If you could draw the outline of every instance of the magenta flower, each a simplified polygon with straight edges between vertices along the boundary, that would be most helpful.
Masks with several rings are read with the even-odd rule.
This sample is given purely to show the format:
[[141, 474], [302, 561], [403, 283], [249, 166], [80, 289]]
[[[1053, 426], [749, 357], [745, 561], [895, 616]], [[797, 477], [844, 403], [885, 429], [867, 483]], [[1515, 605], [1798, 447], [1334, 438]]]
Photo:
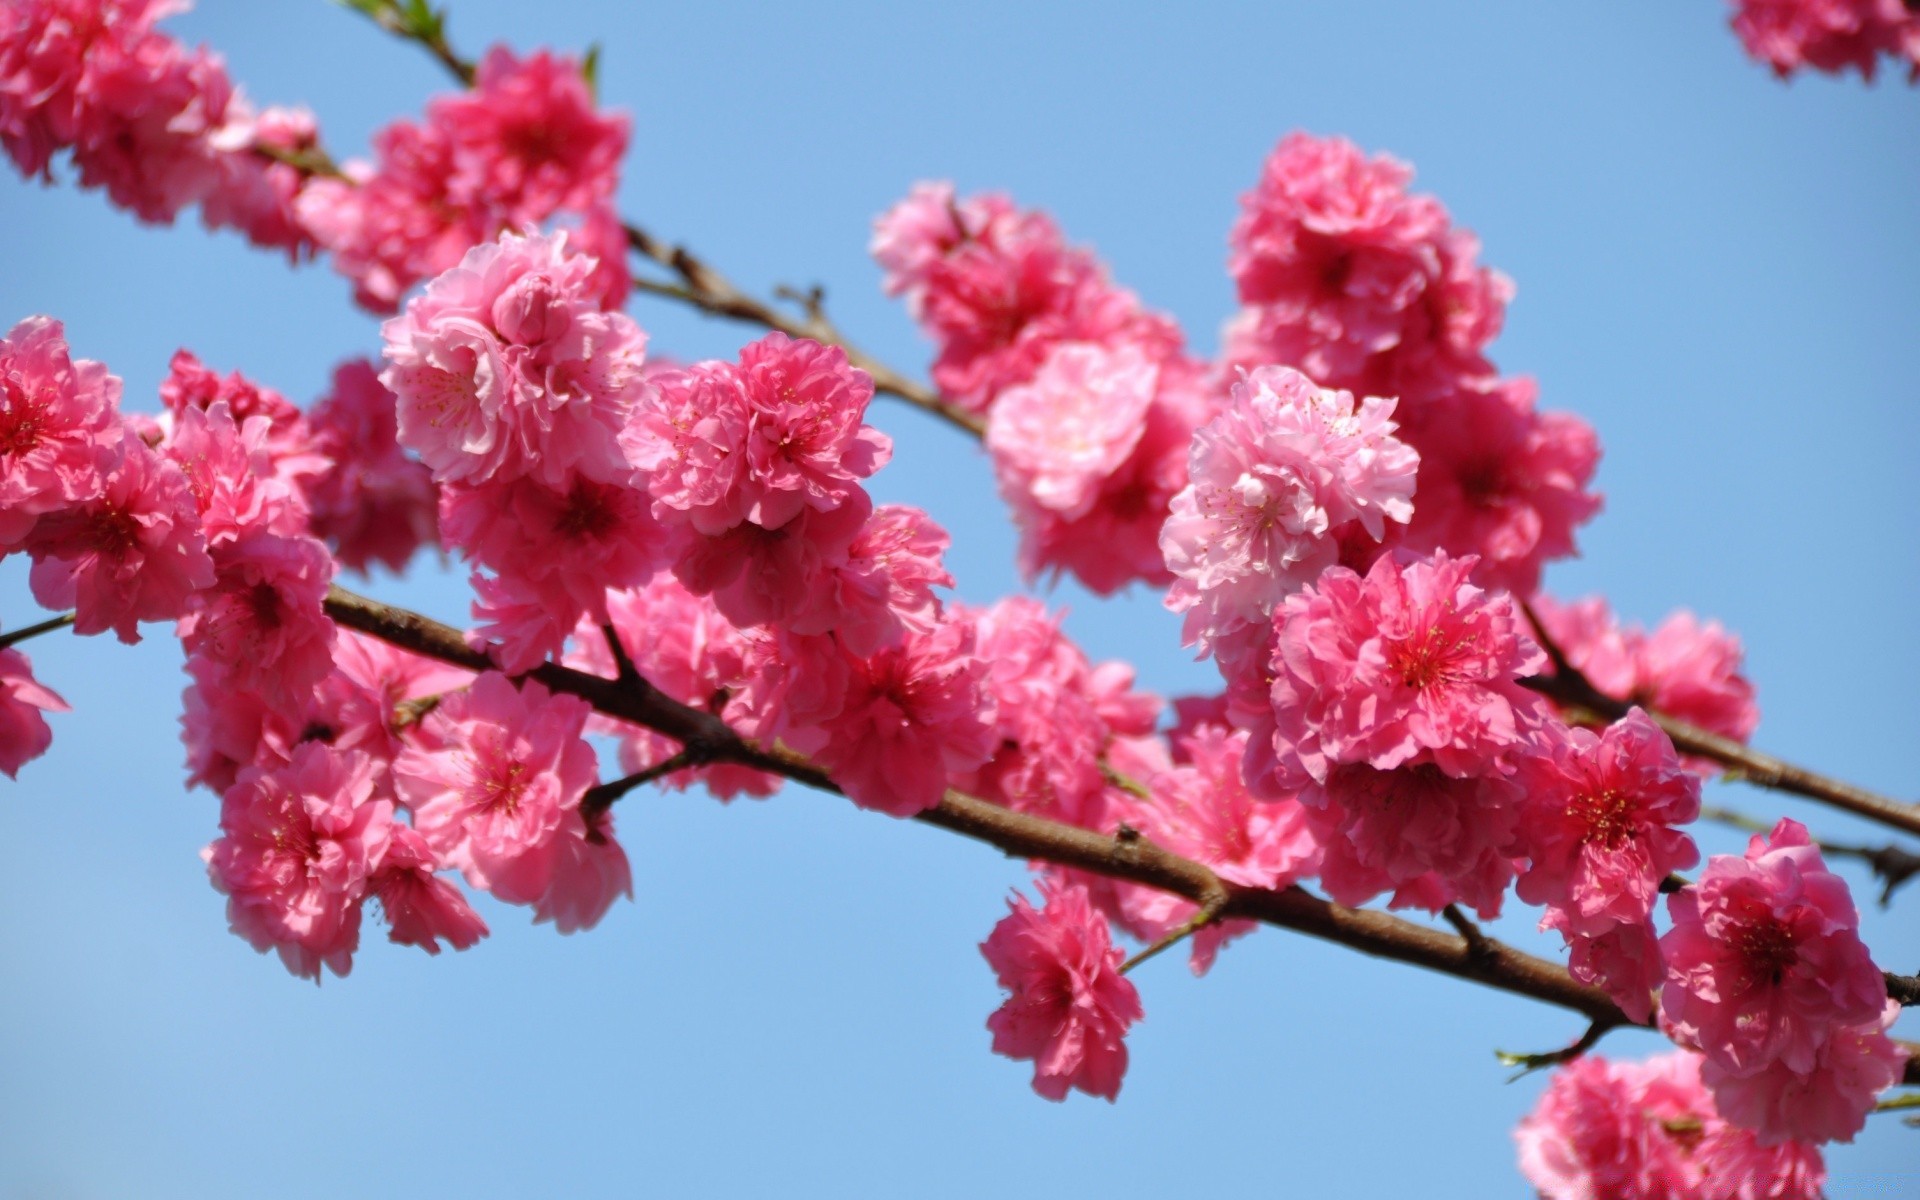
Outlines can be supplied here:
[[293, 753], [290, 763], [273, 769], [246, 768], [222, 799], [221, 836], [203, 852], [214, 887], [227, 895], [231, 928], [261, 952], [274, 948], [291, 973], [318, 981], [323, 964], [339, 977], [348, 974], [359, 937], [361, 907], [394, 833], [392, 802], [376, 795], [374, 763], [356, 751], [337, 751], [319, 742], [304, 742]]
[[1256, 792], [1285, 796], [1310, 782], [1325, 783], [1336, 764], [1363, 764], [1387, 771], [1421, 756], [1455, 778], [1482, 774], [1508, 760], [1538, 716], [1542, 705], [1515, 681], [1538, 670], [1544, 661], [1505, 593], [1488, 593], [1468, 582], [1476, 560], [1449, 558], [1443, 553], [1429, 560], [1380, 559], [1364, 578], [1342, 567], [1329, 568], [1315, 585], [1288, 598], [1273, 616], [1278, 640], [1270, 660], [1274, 763], [1249, 775]]
[[1117, 970], [1124, 959], [1112, 944], [1107, 922], [1094, 910], [1084, 889], [1041, 879], [1039, 886], [1043, 907], [1037, 911], [1018, 893], [1010, 899], [1011, 914], [1001, 920], [979, 948], [1010, 997], [987, 1019], [995, 1054], [1034, 1061], [1033, 1089], [1044, 1097], [1059, 1102], [1070, 1088], [1114, 1100], [1129, 1062], [1123, 1038], [1129, 1026], [1144, 1015], [1135, 986]]
[[1699, 1056], [1679, 1051], [1638, 1063], [1618, 1063], [1588, 1055], [1559, 1068], [1535, 1107], [1514, 1130], [1520, 1170], [1544, 1200], [1820, 1200], [1826, 1170], [1818, 1146], [1802, 1143], [1760, 1144], [1751, 1132], [1728, 1121], [1702, 1083]]
[[933, 589], [952, 586], [954, 581], [943, 565], [943, 555], [950, 543], [950, 535], [922, 510], [901, 504], [876, 507], [846, 551], [846, 558], [823, 573], [809, 610], [797, 614], [788, 624], [796, 634], [822, 634], [830, 631], [856, 654], [869, 654], [899, 641], [906, 632], [930, 633], [940, 620], [941, 604]]
[[0, 771], [14, 779], [22, 766], [45, 753], [51, 744], [52, 733], [42, 713], [69, 711], [69, 707], [59, 695], [35, 680], [29, 659], [22, 652], [9, 648], [0, 651]]
[[313, 534], [328, 542], [338, 562], [365, 575], [376, 562], [395, 572], [403, 570], [419, 548], [438, 542], [438, 492], [427, 466], [407, 456], [398, 441], [397, 398], [379, 382], [375, 366], [362, 358], [336, 367], [331, 392], [316, 405], [310, 416], [315, 445], [328, 460], [326, 472], [310, 481], [305, 492]]
[[1858, 934], [1858, 917], [1844, 879], [1828, 870], [1802, 825], [1783, 817], [1769, 836], [1752, 837], [1745, 857], [1713, 856], [1696, 885], [1668, 897], [1673, 929], [1660, 940], [1668, 971], [1661, 1004], [1662, 1025], [1677, 1043], [1694, 1048], [1732, 1075], [1752, 1075], [1778, 1063], [1797, 1074], [1814, 1072], [1822, 1046], [1839, 1030], [1878, 1020], [1887, 997], [1886, 984]]
[[518, 688], [504, 676], [490, 671], [478, 677], [467, 691], [446, 696], [424, 724], [433, 744], [406, 747], [394, 764], [395, 787], [413, 812], [415, 825], [438, 859], [460, 869], [469, 883], [511, 903], [539, 903], [570, 861], [565, 843], [587, 834], [578, 804], [598, 773], [593, 751], [581, 738], [590, 708], [576, 697], [553, 694], [530, 680]]
[[466, 950], [488, 935], [489, 929], [455, 886], [435, 874], [440, 865], [422, 837], [408, 826], [396, 823], [380, 869], [371, 877], [370, 886], [390, 927], [389, 939], [398, 944], [416, 946], [435, 956], [440, 952], [442, 940], [455, 950]]
[[1599, 734], [1549, 723], [1543, 730], [1540, 753], [1521, 760], [1519, 779], [1528, 793], [1519, 833], [1519, 849], [1532, 863], [1519, 880], [1518, 893], [1525, 902], [1566, 910], [1568, 930], [1598, 934], [1611, 924], [1639, 924], [1651, 914], [1660, 883], [1669, 873], [1694, 866], [1700, 858], [1691, 838], [1679, 829], [1699, 816], [1699, 780], [1683, 769], [1666, 734], [1637, 708]]
[[129, 432], [120, 445], [118, 461], [105, 475], [101, 492], [81, 505], [41, 516], [26, 545], [33, 560], [30, 582], [35, 599], [46, 608], [76, 610], [75, 632], [92, 635], [111, 628], [124, 643], [138, 642], [138, 622], [174, 619], [187, 614], [196, 591], [214, 583], [214, 567], [206, 552], [193, 497], [179, 469], [153, 451], [137, 436]]
[[1920, 17], [1902, 0], [1733, 0], [1736, 11], [1730, 23], [1751, 56], [1770, 65], [1779, 78], [1787, 78], [1802, 67], [1837, 74], [1854, 67], [1868, 80], [1873, 79], [1880, 54], [1906, 59], [1911, 72], [1920, 75]]
[[859, 482], [883, 466], [892, 454], [890, 438], [862, 422], [874, 389], [870, 376], [848, 364], [843, 350], [808, 340], [794, 340], [777, 331], [741, 349], [737, 368], [748, 413], [744, 481], [745, 518], [768, 529], [777, 529], [807, 507], [823, 511], [839, 508], [860, 488]]
[[259, 414], [246, 418], [244, 426], [236, 423], [224, 399], [204, 409], [188, 405], [173, 416], [160, 452], [179, 467], [192, 494], [209, 549], [217, 553], [238, 540], [254, 536], [298, 536], [306, 532], [308, 516], [302, 495], [292, 483], [275, 473], [269, 448], [270, 419]]
[[40, 515], [89, 501], [101, 492], [103, 472], [111, 465], [120, 437], [116, 412], [122, 383], [97, 362], [70, 359], [62, 323], [45, 317], [29, 317], [0, 338], [0, 557], [23, 543]]
[[188, 651], [220, 667], [220, 685], [248, 693], [285, 712], [298, 712], [333, 665], [334, 624], [321, 607], [335, 568], [323, 545], [313, 538], [257, 533], [215, 550], [216, 577], [194, 610], [180, 618], [179, 634]]
[[1257, 369], [1234, 383], [1227, 408], [1195, 433], [1189, 466], [1191, 482], [1174, 500], [1159, 542], [1175, 580], [1166, 598], [1167, 608], [1186, 613], [1185, 640], [1205, 652], [1215, 637], [1246, 625], [1266, 622], [1277, 604], [1337, 561], [1340, 547], [1331, 534], [1342, 525], [1356, 524], [1376, 543], [1386, 535], [1386, 521], [1408, 521], [1419, 455], [1394, 436], [1393, 401], [1368, 398], [1357, 403], [1350, 393], [1319, 389], [1301, 373], [1282, 366]]

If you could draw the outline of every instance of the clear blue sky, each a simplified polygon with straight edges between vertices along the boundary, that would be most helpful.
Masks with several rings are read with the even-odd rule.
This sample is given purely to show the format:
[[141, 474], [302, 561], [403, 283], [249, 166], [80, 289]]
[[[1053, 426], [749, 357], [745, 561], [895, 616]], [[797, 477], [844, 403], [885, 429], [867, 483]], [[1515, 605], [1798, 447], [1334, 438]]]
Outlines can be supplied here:
[[[181, 790], [178, 646], [158, 627], [141, 647], [63, 637], [30, 647], [42, 677], [72, 700], [52, 754], [0, 789], [0, 1196], [677, 1195], [900, 1196], [1221, 1194], [1449, 1198], [1523, 1197], [1507, 1132], [1544, 1080], [1506, 1084], [1491, 1049], [1547, 1049], [1579, 1032], [1574, 1017], [1272, 930], [1233, 946], [1202, 982], [1169, 955], [1138, 973], [1147, 1009], [1120, 1102], [1046, 1103], [1028, 1090], [1029, 1067], [990, 1055], [983, 1022], [999, 996], [977, 950], [1024, 870], [981, 846], [798, 791], [761, 805], [639, 793], [621, 804], [638, 894], [591, 933], [564, 938], [490, 903], [494, 936], [473, 952], [432, 959], [373, 938], [348, 980], [304, 985], [230, 935], [196, 854], [215, 829], [217, 799]], [[1265, 154], [1291, 128], [1340, 134], [1407, 159], [1520, 287], [1495, 359], [1600, 429], [1607, 510], [1549, 582], [1565, 594], [1600, 589], [1641, 620], [1687, 604], [1742, 633], [1764, 708], [1759, 744], [1906, 796], [1915, 794], [1916, 548], [1920, 273], [1920, 94], [1892, 80], [1778, 82], [1742, 55], [1717, 0], [1444, 3], [647, 5], [456, 0], [451, 31], [462, 46], [604, 43], [603, 95], [635, 116], [622, 207], [657, 233], [684, 240], [752, 286], [823, 283], [839, 323], [887, 360], [918, 371], [928, 352], [865, 258], [868, 221], [921, 177], [1001, 189], [1043, 207], [1207, 351], [1230, 304], [1224, 235]], [[19, 183], [0, 180], [0, 321], [44, 311], [66, 320], [76, 353], [108, 362], [144, 409], [177, 346], [311, 401], [337, 359], [378, 350], [377, 328], [328, 269], [294, 271], [226, 236], [142, 228], [95, 195]], [[207, 0], [172, 28], [218, 47], [253, 97], [312, 105], [336, 154], [361, 153], [372, 130], [446, 86], [430, 61], [321, 0]], [[899, 440], [878, 496], [922, 504], [953, 530], [961, 594], [981, 602], [1013, 589], [1012, 539], [976, 448], [911, 412], [881, 406], [874, 419]], [[1063, 587], [1073, 631], [1096, 657], [1127, 656], [1167, 694], [1208, 684], [1148, 597], [1106, 604]], [[1912, 1194], [1920, 1134], [1881, 1116], [1858, 1145], [1832, 1155], [1834, 1197]], [[657, 348], [684, 357], [729, 354], [749, 332], [638, 301]], [[1919, 887], [1866, 926], [1884, 964], [1920, 967]], [[463, 587], [431, 572], [370, 589], [459, 621]], [[1723, 787], [1716, 798], [1856, 837], [1848, 820]], [[33, 620], [22, 563], [0, 564], [0, 621]], [[1610, 1054], [1656, 1051], [1653, 1037], [1614, 1036]], [[1503, 928], [1539, 946], [1521, 909]]]

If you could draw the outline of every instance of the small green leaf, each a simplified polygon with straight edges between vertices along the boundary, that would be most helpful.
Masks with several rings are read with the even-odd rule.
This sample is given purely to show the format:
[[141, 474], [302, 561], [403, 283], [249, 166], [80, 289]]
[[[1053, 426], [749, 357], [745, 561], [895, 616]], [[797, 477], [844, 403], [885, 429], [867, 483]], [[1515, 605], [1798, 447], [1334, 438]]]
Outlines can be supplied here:
[[600, 58], [602, 48], [599, 42], [593, 42], [588, 48], [582, 62], [582, 75], [592, 97], [597, 104], [599, 97], [598, 78]]

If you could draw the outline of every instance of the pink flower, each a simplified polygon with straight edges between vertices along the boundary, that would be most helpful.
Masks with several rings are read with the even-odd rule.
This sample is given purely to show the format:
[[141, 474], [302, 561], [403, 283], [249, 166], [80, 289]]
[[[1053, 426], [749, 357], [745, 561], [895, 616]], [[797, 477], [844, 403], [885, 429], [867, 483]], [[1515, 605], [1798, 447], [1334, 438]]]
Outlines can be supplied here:
[[271, 108], [256, 114], [237, 96], [226, 113], [226, 123], [209, 138], [219, 176], [202, 203], [202, 218], [208, 228], [234, 227], [255, 246], [284, 249], [293, 263], [314, 252], [314, 239], [299, 218], [295, 202], [308, 177], [302, 170], [273, 156], [302, 154], [319, 148], [319, 132], [314, 116], [304, 109]]
[[310, 416], [315, 444], [329, 462], [327, 471], [310, 482], [305, 493], [313, 533], [328, 542], [341, 564], [365, 575], [375, 562], [401, 572], [420, 547], [437, 543], [438, 492], [426, 465], [407, 456], [398, 442], [396, 397], [379, 382], [374, 365], [358, 358], [335, 368], [332, 391], [314, 408]]
[[478, 677], [467, 691], [448, 695], [426, 719], [424, 732], [433, 739], [433, 748], [408, 746], [393, 764], [399, 795], [414, 812], [415, 825], [439, 859], [459, 868], [472, 886], [487, 890], [508, 903], [540, 903], [563, 869], [572, 865], [565, 842], [586, 836], [579, 802], [598, 774], [593, 751], [581, 738], [590, 708], [576, 697], [553, 694], [530, 680], [518, 688], [504, 676], [491, 671]]
[[214, 569], [206, 551], [193, 498], [179, 469], [129, 432], [120, 445], [118, 460], [105, 476], [101, 493], [78, 506], [41, 516], [26, 546], [34, 561], [29, 580], [36, 600], [49, 609], [76, 609], [75, 632], [92, 635], [110, 628], [126, 643], [138, 642], [137, 622], [178, 618], [186, 613], [196, 591], [214, 583]]
[[388, 366], [380, 380], [398, 396], [398, 440], [421, 456], [438, 481], [476, 483], [532, 476], [551, 486], [564, 486], [575, 472], [601, 482], [624, 481], [633, 471], [619, 440], [638, 395], [646, 337], [625, 313], [603, 312], [589, 282], [594, 261], [567, 251], [566, 236], [505, 236], [476, 247], [383, 326]]
[[1010, 899], [1011, 914], [999, 922], [980, 949], [1010, 997], [987, 1019], [995, 1053], [1035, 1062], [1033, 1086], [1040, 1095], [1059, 1102], [1071, 1088], [1115, 1100], [1129, 1060], [1123, 1038], [1129, 1026], [1144, 1015], [1134, 984], [1118, 972], [1123, 955], [1112, 946], [1106, 921], [1095, 912], [1084, 889], [1041, 880], [1039, 887], [1043, 907], [1037, 911], [1018, 893]]
[[247, 417], [244, 426], [236, 424], [226, 400], [218, 400], [205, 409], [188, 405], [175, 414], [160, 451], [180, 468], [194, 499], [209, 548], [215, 551], [248, 536], [297, 536], [305, 532], [308, 518], [303, 499], [291, 482], [275, 474], [269, 448], [270, 419], [259, 414]]
[[1885, 1034], [1901, 1011], [1897, 1001], [1888, 1000], [1880, 1016], [1859, 1025], [1838, 1029], [1823, 1043], [1810, 1070], [1795, 1070], [1779, 1059], [1754, 1073], [1733, 1071], [1711, 1058], [1704, 1063], [1701, 1075], [1727, 1119], [1753, 1131], [1759, 1143], [1851, 1141], [1862, 1128], [1879, 1095], [1902, 1080], [1908, 1050]]
[[307, 741], [298, 748], [287, 765], [271, 770], [247, 768], [222, 798], [221, 837], [203, 852], [214, 887], [229, 896], [228, 917], [233, 930], [262, 952], [275, 948], [291, 973], [318, 981], [323, 964], [339, 977], [348, 974], [359, 933], [361, 906], [393, 835], [392, 803], [376, 797], [373, 763], [364, 755]]
[[489, 933], [487, 926], [456, 887], [434, 874], [439, 866], [424, 838], [408, 826], [396, 823], [381, 867], [372, 877], [369, 885], [390, 926], [389, 939], [398, 944], [416, 946], [437, 956], [442, 939], [455, 950], [469, 949]]
[[745, 517], [768, 529], [779, 528], [806, 507], [824, 511], [839, 507], [891, 456], [891, 442], [885, 435], [861, 422], [874, 390], [868, 373], [850, 366], [842, 349], [790, 338], [777, 331], [741, 349], [738, 370], [748, 411], [748, 434], [745, 446]]
[[954, 584], [941, 559], [950, 542], [949, 534], [920, 509], [902, 505], [884, 505], [875, 509], [847, 550], [845, 560], [833, 565], [821, 578], [809, 610], [796, 615], [789, 624], [795, 633], [818, 634], [830, 631], [855, 654], [868, 654], [896, 642], [907, 632], [930, 633], [940, 620], [941, 604], [933, 589]]
[[1778, 1064], [1799, 1075], [1815, 1072], [1822, 1046], [1841, 1029], [1876, 1021], [1887, 998], [1886, 985], [1857, 932], [1858, 917], [1844, 879], [1828, 870], [1802, 825], [1783, 817], [1769, 836], [1752, 837], [1745, 857], [1714, 856], [1697, 884], [1668, 897], [1673, 929], [1660, 940], [1668, 971], [1661, 1006], [1662, 1025], [1679, 1044], [1695, 1047], [1730, 1074], [1748, 1076]]
[[1601, 510], [1601, 495], [1588, 490], [1601, 454], [1593, 429], [1573, 414], [1535, 411], [1536, 386], [1531, 379], [1466, 383], [1403, 409], [1405, 428], [1402, 436], [1419, 451], [1418, 502], [1399, 543], [1424, 554], [1443, 549], [1456, 556], [1479, 555], [1478, 578], [1488, 586], [1503, 587], [1522, 595], [1536, 590], [1546, 562], [1578, 554], [1573, 531]]
[[1515, 681], [1538, 670], [1545, 658], [1525, 632], [1508, 596], [1482, 590], [1468, 582], [1476, 560], [1448, 558], [1444, 553], [1427, 560], [1380, 559], [1364, 578], [1342, 567], [1329, 568], [1315, 585], [1288, 598], [1273, 616], [1278, 640], [1271, 660], [1272, 746], [1277, 761], [1248, 776], [1257, 794], [1285, 795], [1309, 782], [1325, 783], [1338, 764], [1364, 764], [1387, 771], [1418, 758], [1455, 777], [1479, 775], [1506, 762], [1540, 712], [1540, 702]]
[[17, 324], [0, 342], [0, 556], [20, 546], [40, 515], [94, 499], [101, 490], [103, 471], [110, 466], [119, 440], [117, 408], [122, 383], [98, 362], [70, 359], [61, 323], [48, 317], [30, 317]]
[[938, 805], [953, 776], [977, 767], [994, 749], [993, 713], [982, 692], [987, 667], [976, 654], [971, 626], [949, 620], [928, 634], [908, 634], [899, 645], [850, 662], [851, 676], [838, 713], [820, 722], [815, 731], [794, 734], [794, 744], [810, 753], [857, 805], [905, 818]]
[[1368, 395], [1400, 396], [1407, 402], [1443, 381], [1491, 373], [1481, 351], [1498, 331], [1513, 285], [1501, 275], [1473, 263], [1479, 246], [1470, 233], [1452, 229], [1445, 208], [1432, 197], [1407, 194], [1412, 168], [1384, 155], [1367, 158], [1349, 141], [1296, 132], [1283, 139], [1264, 165], [1260, 182], [1242, 200], [1242, 214], [1232, 231], [1230, 265], [1243, 302], [1256, 306], [1237, 320], [1226, 338], [1228, 361], [1238, 365], [1281, 363], [1297, 367], [1322, 384]]
[[733, 364], [708, 361], [683, 370], [664, 370], [650, 375], [644, 401], [636, 411], [626, 435], [630, 460], [645, 472], [658, 515], [665, 521], [675, 512], [698, 533], [718, 536], [745, 520], [749, 504], [747, 443], [751, 436], [752, 410], [744, 382]]
[[944, 394], [970, 411], [985, 412], [1001, 391], [1032, 378], [1054, 347], [1066, 342], [1142, 342], [1168, 354], [1179, 347], [1179, 332], [1166, 319], [1143, 311], [1134, 295], [1113, 286], [1092, 254], [1067, 247], [1051, 220], [1040, 212], [1021, 213], [1003, 196], [989, 195], [956, 202], [951, 184], [921, 184], [899, 206], [876, 221], [873, 250], [888, 272], [887, 291], [905, 295], [910, 310], [941, 346], [931, 374]]
[[535, 923], [552, 921], [557, 932], [568, 934], [595, 926], [620, 896], [633, 897], [630, 863], [624, 850], [614, 838], [611, 812], [600, 812], [590, 832], [583, 827], [578, 834], [571, 830], [557, 842], [554, 878], [547, 892], [534, 903]]
[[820, 607], [833, 594], [831, 580], [848, 559], [873, 510], [863, 490], [830, 512], [808, 508], [775, 530], [745, 520], [717, 537], [692, 537], [672, 569], [693, 592], [713, 595], [722, 612], [737, 625], [777, 624], [797, 630], [818, 628], [836, 612]]
[[1527, 902], [1567, 910], [1570, 929], [1596, 934], [1611, 923], [1639, 923], [1651, 914], [1660, 883], [1669, 873], [1694, 866], [1700, 858], [1691, 838], [1679, 829], [1699, 816], [1699, 781], [1683, 769], [1666, 734], [1637, 708], [1599, 734], [1551, 723], [1542, 731], [1542, 753], [1521, 760], [1519, 780], [1528, 793], [1520, 831], [1520, 849], [1532, 862], [1518, 883], [1518, 894]]
[[1736, 8], [1731, 24], [1751, 56], [1770, 65], [1781, 79], [1804, 67], [1837, 74], [1854, 67], [1868, 80], [1873, 79], [1879, 54], [1906, 58], [1913, 72], [1920, 73], [1920, 18], [1901, 0], [1733, 0]]
[[1067, 343], [1054, 349], [1031, 380], [1006, 389], [990, 413], [985, 440], [1003, 491], [1015, 505], [1039, 506], [1068, 519], [1084, 516], [1094, 506], [1106, 481], [1118, 471], [1140, 440], [1158, 382], [1158, 362], [1136, 344]]
[[1216, 636], [1248, 624], [1265, 623], [1283, 597], [1308, 585], [1337, 560], [1339, 546], [1330, 533], [1355, 522], [1376, 542], [1385, 537], [1387, 520], [1405, 523], [1414, 512], [1411, 499], [1419, 456], [1394, 436], [1393, 401], [1368, 398], [1357, 404], [1350, 393], [1320, 389], [1298, 371], [1272, 366], [1248, 373], [1233, 385], [1228, 407], [1195, 434], [1189, 467], [1192, 482], [1176, 497], [1159, 541], [1175, 580], [1165, 602], [1173, 611], [1186, 613], [1185, 640], [1205, 650]]
[[1665, 978], [1666, 966], [1660, 950], [1659, 935], [1650, 916], [1634, 920], [1611, 922], [1604, 919], [1582, 919], [1566, 908], [1548, 908], [1540, 928], [1557, 930], [1564, 935], [1569, 951], [1568, 971], [1578, 980], [1604, 990], [1630, 1019], [1643, 1024], [1651, 1021], [1654, 1010], [1654, 994]]
[[541, 50], [520, 59], [506, 46], [495, 46], [480, 60], [471, 89], [435, 98], [429, 107], [429, 121], [451, 140], [452, 173], [447, 186], [450, 203], [499, 214], [502, 224], [539, 223], [561, 209], [583, 212], [612, 196], [617, 184], [619, 163], [627, 144], [630, 122], [625, 116], [599, 114], [578, 60]]
[[60, 696], [34, 679], [29, 659], [21, 651], [0, 648], [0, 771], [14, 779], [22, 766], [45, 753], [51, 744], [53, 733], [41, 713], [69, 711], [69, 706]]
[[178, 422], [190, 408], [209, 409], [217, 403], [226, 403], [234, 423], [244, 429], [248, 421], [262, 417], [268, 419], [264, 444], [273, 473], [297, 487], [323, 472], [329, 465], [314, 445], [312, 432], [300, 410], [280, 393], [249, 380], [237, 370], [223, 377], [207, 367], [194, 355], [185, 349], [175, 352], [159, 390], [162, 403]]
[[1515, 1129], [1520, 1171], [1545, 1200], [1820, 1200], [1826, 1175], [1818, 1147], [1795, 1143], [1761, 1147], [1749, 1132], [1728, 1123], [1701, 1082], [1701, 1065], [1697, 1055], [1677, 1051], [1639, 1063], [1616, 1063], [1589, 1055], [1558, 1069], [1534, 1109]]
[[309, 537], [288, 538], [264, 533], [251, 535], [216, 551], [216, 581], [203, 595], [200, 606], [180, 619], [179, 634], [188, 651], [220, 665], [222, 686], [248, 692], [282, 711], [297, 712], [333, 665], [334, 624], [321, 607], [333, 575], [333, 563], [320, 543]]

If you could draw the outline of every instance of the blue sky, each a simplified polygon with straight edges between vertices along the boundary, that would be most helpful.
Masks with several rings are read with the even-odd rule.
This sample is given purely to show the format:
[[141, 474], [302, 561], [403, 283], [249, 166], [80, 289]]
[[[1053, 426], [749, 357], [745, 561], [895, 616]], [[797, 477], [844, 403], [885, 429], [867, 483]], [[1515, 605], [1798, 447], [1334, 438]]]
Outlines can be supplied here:
[[[799, 791], [760, 804], [641, 793], [621, 804], [637, 895], [592, 932], [564, 938], [490, 903], [491, 940], [438, 960], [372, 940], [349, 979], [302, 985], [230, 934], [196, 855], [215, 830], [217, 799], [182, 789], [179, 649], [158, 626], [140, 647], [62, 637], [30, 646], [41, 676], [73, 702], [52, 751], [0, 797], [0, 1197], [656, 1193], [744, 1196], [1239, 1192], [1365, 1197], [1523, 1197], [1507, 1132], [1545, 1081], [1505, 1082], [1491, 1049], [1546, 1049], [1579, 1032], [1573, 1017], [1270, 929], [1231, 948], [1200, 982], [1170, 954], [1138, 973], [1147, 1010], [1120, 1102], [1046, 1103], [1027, 1089], [1028, 1067], [991, 1056], [983, 1022], [999, 995], [976, 949], [1025, 873], [987, 848]], [[1919, 94], [1890, 79], [1777, 81], [1742, 55], [1717, 1], [1427, 3], [635, 5], [457, 0], [450, 28], [462, 47], [603, 44], [602, 94], [635, 117], [621, 206], [655, 233], [685, 241], [751, 287], [822, 284], [838, 323], [888, 362], [920, 372], [929, 352], [864, 256], [869, 221], [918, 179], [943, 177], [1043, 207], [1207, 351], [1231, 305], [1224, 235], [1266, 152], [1289, 129], [1341, 134], [1407, 159], [1520, 287], [1494, 359], [1600, 429], [1607, 508], [1548, 582], [1565, 595], [1602, 590], [1633, 619], [1688, 605], [1742, 634], [1763, 707], [1759, 745], [1900, 795], [1915, 795], [1916, 503]], [[144, 229], [94, 195], [18, 182], [0, 179], [0, 321], [42, 312], [65, 319], [76, 354], [107, 361], [144, 409], [178, 346], [311, 401], [338, 359], [378, 351], [377, 328], [331, 271], [286, 264], [198, 228]], [[321, 0], [206, 0], [172, 28], [216, 47], [254, 98], [310, 104], [339, 155], [446, 85], [428, 59]], [[872, 418], [898, 440], [877, 498], [922, 504], [953, 531], [960, 594], [980, 603], [1017, 588], [1010, 534], [977, 448], [917, 414], [882, 403]], [[1170, 695], [1208, 685], [1150, 596], [1101, 602], [1066, 586], [1050, 594], [1092, 655], [1134, 660], [1148, 686]], [[1920, 1135], [1885, 1117], [1831, 1157], [1834, 1196], [1911, 1194]], [[656, 348], [679, 358], [730, 354], [752, 332], [636, 300]], [[1865, 925], [1883, 964], [1920, 967], [1917, 889]], [[457, 622], [466, 604], [459, 578], [430, 571], [368, 589]], [[1721, 786], [1715, 798], [1858, 840], [1873, 832], [1808, 805]], [[34, 619], [21, 563], [0, 563], [0, 622]], [[1616, 1035], [1606, 1052], [1648, 1054], [1655, 1038]], [[1518, 907], [1502, 932], [1543, 947]]]

